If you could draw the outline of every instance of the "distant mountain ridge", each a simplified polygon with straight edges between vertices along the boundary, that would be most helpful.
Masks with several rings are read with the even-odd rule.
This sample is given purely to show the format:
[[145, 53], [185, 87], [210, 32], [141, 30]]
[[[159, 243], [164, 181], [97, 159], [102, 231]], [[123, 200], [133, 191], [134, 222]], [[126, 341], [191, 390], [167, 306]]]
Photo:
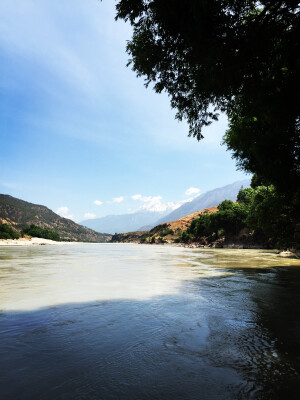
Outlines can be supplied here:
[[203, 194], [198, 196], [190, 202], [185, 203], [181, 206], [162, 218], [156, 221], [151, 227], [164, 223], [175, 221], [183, 217], [196, 212], [202, 210], [206, 208], [215, 207], [219, 205], [222, 201], [226, 199], [236, 201], [237, 195], [241, 187], [245, 188], [250, 186], [251, 179], [244, 179], [225, 186], [208, 191]]
[[168, 212], [139, 211], [138, 211], [134, 213], [117, 215], [110, 215], [100, 218], [85, 220], [79, 223], [90, 228], [96, 231], [103, 231], [111, 234], [118, 233], [124, 233], [129, 231], [133, 231], [140, 230], [141, 225], [149, 225], [153, 223], [158, 219], [166, 215]]
[[226, 199], [235, 201], [241, 186], [246, 187], [250, 186], [250, 179], [247, 179], [238, 181], [220, 188], [217, 188], [198, 196], [193, 200], [184, 204], [172, 212], [161, 212], [139, 211], [134, 213], [117, 215], [110, 215], [100, 218], [85, 220], [79, 223], [98, 232], [106, 232], [111, 234], [132, 232], [139, 231], [145, 231], [149, 230], [155, 226], [163, 223], [175, 221], [185, 216], [210, 207], [215, 207]]
[[106, 234], [100, 233], [75, 223], [72, 220], [61, 217], [43, 205], [39, 205], [24, 201], [5, 194], [0, 194], [0, 223], [5, 223], [20, 231], [25, 225], [35, 224], [40, 227], [52, 230], [58, 233], [62, 240], [96, 242], [105, 242], [110, 240], [111, 236]]

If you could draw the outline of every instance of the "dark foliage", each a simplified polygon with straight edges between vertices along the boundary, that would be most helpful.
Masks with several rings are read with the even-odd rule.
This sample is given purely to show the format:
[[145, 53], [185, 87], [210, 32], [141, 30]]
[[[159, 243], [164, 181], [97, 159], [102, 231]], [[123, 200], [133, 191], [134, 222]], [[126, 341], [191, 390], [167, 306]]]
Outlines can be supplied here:
[[299, 72], [300, 36], [299, 5], [297, 0], [264, 0], [259, 2], [254, 0], [245, 1], [231, 0], [192, 0], [185, 2], [178, 0], [120, 0], [117, 5], [117, 17], [129, 21], [133, 27], [133, 36], [126, 48], [130, 57], [129, 63], [138, 76], [145, 76], [146, 85], [153, 83], [155, 92], [166, 91], [171, 98], [171, 106], [177, 110], [176, 116], [179, 120], [186, 119], [189, 124], [189, 134], [199, 139], [203, 137], [201, 129], [217, 119], [220, 111], [226, 113], [230, 122], [224, 141], [236, 160], [239, 168], [259, 174], [265, 182], [274, 184], [282, 192], [291, 193], [294, 187], [300, 187], [299, 90]]
[[60, 237], [58, 233], [50, 230], [39, 227], [33, 224], [29, 225], [31, 226], [24, 227], [22, 230], [22, 234], [24, 235], [25, 234], [30, 236], [35, 237], [53, 240], [55, 241], [59, 241], [60, 239]]
[[300, 190], [296, 191], [292, 196], [288, 196], [277, 191], [274, 186], [259, 186], [256, 189], [249, 208], [248, 216], [245, 223], [251, 228], [262, 232], [268, 237], [272, 238], [273, 240], [279, 248], [286, 248], [288, 247], [298, 249], [300, 248], [300, 238], [297, 234], [297, 226], [299, 225], [300, 217]]
[[0, 239], [18, 239], [20, 236], [20, 234], [12, 229], [8, 224], [0, 224]]
[[264, 238], [272, 243], [279, 248], [300, 248], [299, 226], [300, 214], [300, 190], [296, 191], [292, 197], [277, 191], [274, 186], [257, 186], [255, 189], [251, 188], [244, 189], [240, 191], [237, 197], [239, 202], [235, 203], [229, 200], [223, 201], [218, 207], [219, 211], [217, 213], [200, 215], [199, 218], [193, 220], [186, 232], [182, 232], [179, 240], [183, 242], [194, 241], [198, 241], [204, 237], [210, 237], [215, 239], [221, 236], [230, 237], [237, 237], [243, 228], [248, 228], [254, 231], [254, 237]]
[[162, 231], [167, 230], [169, 225], [166, 223], [162, 224], [156, 226], [149, 231], [149, 235], [153, 235], [154, 234]]
[[217, 213], [209, 214], [203, 214], [199, 216], [199, 218], [193, 220], [190, 226], [187, 231], [195, 240], [199, 240], [202, 237], [208, 237], [208, 236], [221, 234], [224, 235], [237, 235], [242, 228], [246, 226], [245, 224], [245, 220], [248, 214], [247, 212], [247, 208], [244, 203], [236, 204], [229, 200], [224, 200], [218, 207], [219, 211]]

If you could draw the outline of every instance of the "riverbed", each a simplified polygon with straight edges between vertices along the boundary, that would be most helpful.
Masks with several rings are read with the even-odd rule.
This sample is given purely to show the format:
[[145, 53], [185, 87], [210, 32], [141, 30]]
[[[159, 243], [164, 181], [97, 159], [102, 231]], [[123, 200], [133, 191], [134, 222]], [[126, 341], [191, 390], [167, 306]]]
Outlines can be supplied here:
[[71, 246], [4, 246], [0, 248], [0, 398], [24, 400], [97, 399], [153, 400], [158, 399], [265, 399], [298, 398], [300, 363], [300, 260], [279, 258], [276, 252], [265, 250], [191, 249], [176, 247], [127, 244], [79, 244]]

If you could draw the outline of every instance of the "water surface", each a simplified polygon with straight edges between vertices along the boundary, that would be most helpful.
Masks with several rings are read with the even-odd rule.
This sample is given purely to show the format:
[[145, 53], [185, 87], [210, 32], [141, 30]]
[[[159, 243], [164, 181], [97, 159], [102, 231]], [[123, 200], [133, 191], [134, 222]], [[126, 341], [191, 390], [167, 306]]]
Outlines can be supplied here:
[[0, 399], [70, 399], [252, 399], [298, 398], [300, 357], [300, 266], [297, 260], [279, 258], [275, 253], [261, 250], [191, 249], [161, 246], [114, 244], [94, 245], [77, 245], [22, 247], [0, 247]]

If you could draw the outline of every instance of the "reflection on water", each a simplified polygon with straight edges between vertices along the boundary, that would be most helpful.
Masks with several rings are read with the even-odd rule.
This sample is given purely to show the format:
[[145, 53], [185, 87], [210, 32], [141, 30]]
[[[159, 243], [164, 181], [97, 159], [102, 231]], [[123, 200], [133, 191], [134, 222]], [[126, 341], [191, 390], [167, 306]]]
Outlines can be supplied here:
[[7, 399], [192, 399], [257, 399], [298, 398], [300, 362], [300, 266], [297, 260], [277, 258], [277, 254], [258, 250], [188, 249], [163, 246], [121, 245], [78, 245], [72, 246], [0, 248], [0, 398]]

